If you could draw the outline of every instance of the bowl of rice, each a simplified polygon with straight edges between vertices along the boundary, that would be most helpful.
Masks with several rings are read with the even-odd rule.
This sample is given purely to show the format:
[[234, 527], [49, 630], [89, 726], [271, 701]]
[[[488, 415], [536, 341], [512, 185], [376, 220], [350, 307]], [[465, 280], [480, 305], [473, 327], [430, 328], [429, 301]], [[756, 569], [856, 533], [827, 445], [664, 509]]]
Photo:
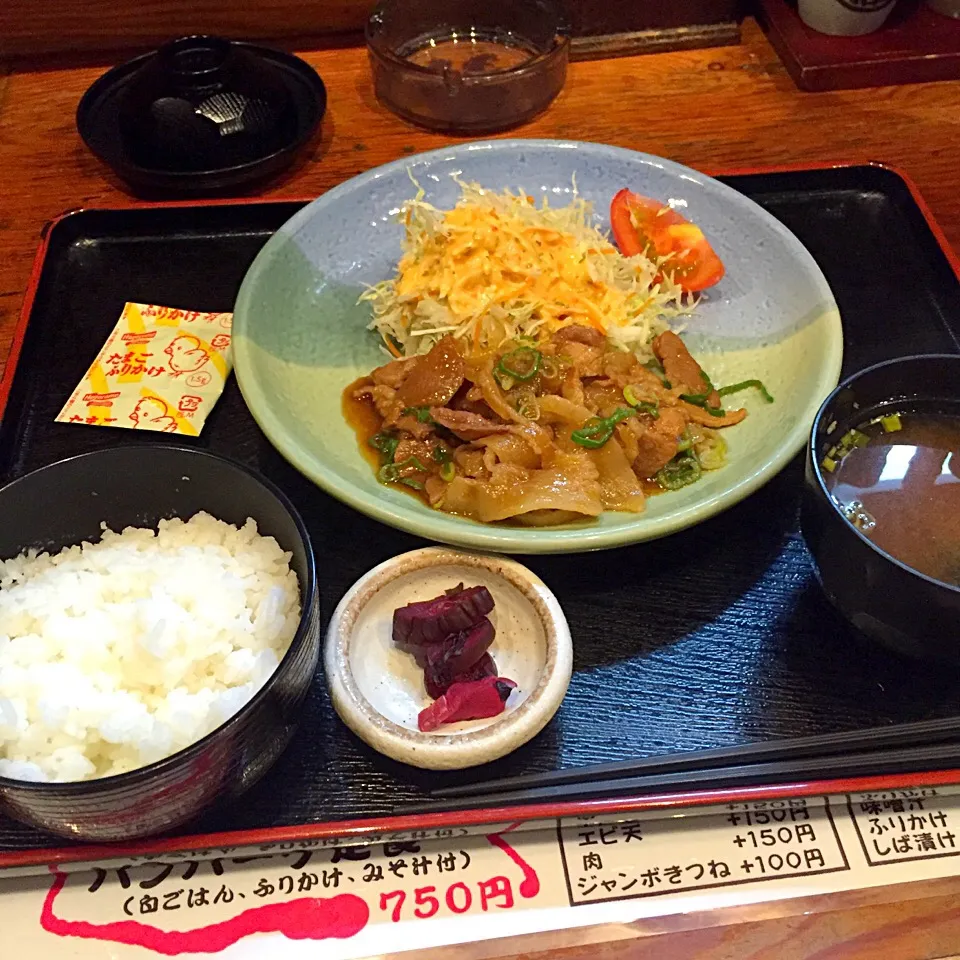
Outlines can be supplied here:
[[199, 449], [149, 443], [104, 449], [63, 460], [16, 479], [0, 491], [0, 812], [58, 835], [95, 841], [116, 841], [158, 833], [192, 819], [215, 800], [238, 797], [268, 770], [292, 737], [319, 659], [320, 633], [315, 564], [308, 533], [295, 508], [279, 489], [243, 466]]

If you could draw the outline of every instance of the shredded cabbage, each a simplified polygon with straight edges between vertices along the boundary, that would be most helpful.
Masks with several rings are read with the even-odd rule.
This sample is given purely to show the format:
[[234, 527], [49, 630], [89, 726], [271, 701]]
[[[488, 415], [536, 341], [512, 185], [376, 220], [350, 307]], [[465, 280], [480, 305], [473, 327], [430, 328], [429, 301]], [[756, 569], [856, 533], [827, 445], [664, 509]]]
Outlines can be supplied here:
[[378, 331], [393, 354], [407, 356], [425, 353], [447, 333], [462, 341], [467, 353], [490, 351], [519, 338], [544, 339], [568, 324], [594, 326], [622, 348], [649, 357], [651, 340], [674, 318], [690, 312], [696, 302], [669, 278], [659, 276], [661, 262], [642, 255], [625, 258], [593, 222], [592, 206], [575, 192], [569, 206], [552, 208], [545, 197], [540, 205], [524, 193], [493, 192], [473, 183], [459, 183], [463, 194], [452, 210], [441, 211], [425, 201], [422, 188], [399, 212], [407, 230], [396, 276], [369, 288], [360, 299], [371, 304], [374, 317], [369, 327]]

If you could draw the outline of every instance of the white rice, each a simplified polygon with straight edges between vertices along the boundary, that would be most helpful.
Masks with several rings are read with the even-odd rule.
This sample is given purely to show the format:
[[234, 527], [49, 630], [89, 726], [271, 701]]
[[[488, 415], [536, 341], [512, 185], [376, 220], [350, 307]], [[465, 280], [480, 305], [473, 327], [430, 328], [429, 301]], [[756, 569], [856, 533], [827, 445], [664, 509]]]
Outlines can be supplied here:
[[159, 530], [127, 528], [120, 535], [105, 528], [99, 543], [68, 547], [55, 556], [31, 551], [0, 563], [0, 776], [27, 781], [78, 781], [122, 773], [169, 756], [208, 734], [246, 704], [274, 671], [296, 632], [301, 612], [298, 579], [275, 538], [260, 536], [252, 518], [240, 529], [200, 512], [187, 522], [177, 519], [159, 522]]

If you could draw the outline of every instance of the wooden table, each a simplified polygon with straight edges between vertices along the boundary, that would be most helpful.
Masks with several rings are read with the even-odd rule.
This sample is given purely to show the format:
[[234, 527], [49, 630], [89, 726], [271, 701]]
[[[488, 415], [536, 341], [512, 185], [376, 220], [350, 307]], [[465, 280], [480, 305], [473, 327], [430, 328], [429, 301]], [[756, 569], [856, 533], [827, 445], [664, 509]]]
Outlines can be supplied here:
[[[522, 136], [594, 140], [658, 154], [709, 172], [780, 164], [882, 161], [898, 167], [915, 179], [951, 243], [960, 249], [960, 170], [956, 151], [960, 138], [960, 82], [815, 94], [798, 93], [757, 25], [747, 21], [741, 46], [573, 64], [564, 92], [544, 116], [519, 131]], [[431, 958], [527, 957], [560, 958], [714, 960], [748, 956], [754, 960], [929, 960], [960, 952], [960, 880], [947, 880], [632, 925], [615, 929], [594, 928], [429, 952]], [[99, 68], [16, 70], [0, 76], [0, 363], [6, 358], [42, 226], [59, 213], [80, 207], [125, 206], [138, 202], [84, 147], [74, 127], [74, 111], [82, 92], [103, 70]], [[356, 48], [303, 53], [329, 86], [329, 109], [313, 153], [264, 193], [272, 197], [311, 197], [358, 173], [397, 157], [450, 143], [449, 138], [414, 130], [381, 107], [373, 97], [365, 52]]]

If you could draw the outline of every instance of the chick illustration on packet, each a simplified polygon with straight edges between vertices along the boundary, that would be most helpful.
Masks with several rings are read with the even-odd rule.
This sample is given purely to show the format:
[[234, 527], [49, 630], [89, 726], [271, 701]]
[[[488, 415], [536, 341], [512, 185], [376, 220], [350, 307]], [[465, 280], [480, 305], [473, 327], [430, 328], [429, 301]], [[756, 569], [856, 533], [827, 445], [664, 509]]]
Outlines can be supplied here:
[[138, 429], [197, 436], [220, 395], [232, 365], [231, 344], [232, 313], [208, 313], [128, 302], [113, 330], [85, 376], [55, 419], [59, 422]]

